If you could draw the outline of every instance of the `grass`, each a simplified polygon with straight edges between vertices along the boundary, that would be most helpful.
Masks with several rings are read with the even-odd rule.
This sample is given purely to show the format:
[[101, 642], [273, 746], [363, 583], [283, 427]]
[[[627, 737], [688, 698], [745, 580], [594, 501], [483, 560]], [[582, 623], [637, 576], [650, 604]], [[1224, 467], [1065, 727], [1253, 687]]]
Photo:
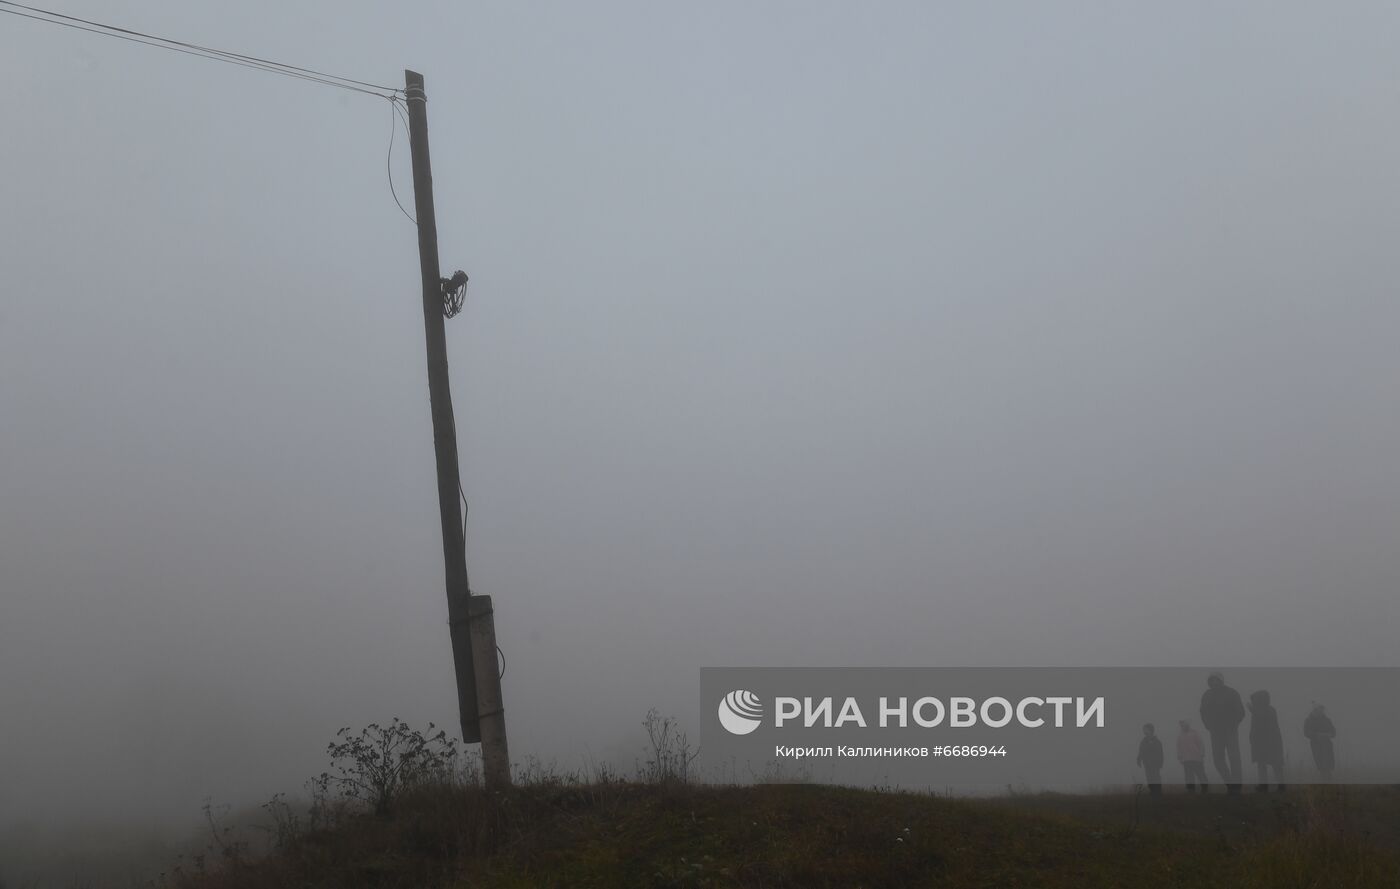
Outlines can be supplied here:
[[1173, 793], [1157, 800], [1129, 792], [1087, 797], [1040, 795], [981, 800], [803, 785], [715, 786], [576, 781], [544, 775], [507, 794], [492, 794], [474, 786], [439, 784], [408, 791], [386, 815], [344, 812], [328, 827], [289, 833], [272, 853], [255, 859], [236, 845], [218, 861], [166, 877], [169, 889], [428, 887], [515, 889], [546, 887], [868, 887], [1228, 887], [1232, 889], [1339, 889], [1400, 886], [1400, 794], [1390, 788], [1293, 788], [1286, 794], [1199, 797]]

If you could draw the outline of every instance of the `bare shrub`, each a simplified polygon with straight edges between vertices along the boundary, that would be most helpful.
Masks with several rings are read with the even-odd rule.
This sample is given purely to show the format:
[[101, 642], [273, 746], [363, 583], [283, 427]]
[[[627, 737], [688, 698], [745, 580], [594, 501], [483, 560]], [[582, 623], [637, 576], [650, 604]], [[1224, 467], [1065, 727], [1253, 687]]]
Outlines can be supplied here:
[[641, 781], [652, 784], [690, 784], [690, 767], [699, 754], [699, 748], [691, 748], [687, 736], [674, 717], [662, 716], [655, 707], [647, 712], [643, 725], [647, 732], [649, 744], [648, 758], [639, 770]]
[[435, 724], [429, 723], [427, 733], [412, 728], [395, 717], [388, 726], [372, 724], [354, 734], [348, 726], [337, 731], [337, 740], [327, 745], [334, 773], [322, 773], [323, 787], [334, 783], [345, 797], [369, 804], [377, 814], [386, 814], [397, 797], [407, 789], [427, 783], [453, 781], [457, 776], [457, 742], [440, 729], [434, 734]]

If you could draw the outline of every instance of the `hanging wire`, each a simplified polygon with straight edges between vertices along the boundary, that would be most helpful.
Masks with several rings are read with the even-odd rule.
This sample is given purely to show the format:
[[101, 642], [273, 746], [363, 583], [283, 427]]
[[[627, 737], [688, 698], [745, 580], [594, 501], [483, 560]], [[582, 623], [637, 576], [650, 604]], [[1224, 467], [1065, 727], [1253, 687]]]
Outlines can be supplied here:
[[391, 110], [391, 135], [386, 162], [386, 170], [389, 186], [394, 200], [405, 217], [416, 226], [418, 222], [406, 209], [398, 197], [395, 189], [392, 171], [392, 155], [395, 135], [398, 128], [399, 118], [397, 111], [397, 105], [391, 98], [390, 102]]
[[402, 123], [406, 134], [411, 134], [411, 126], [407, 114], [407, 102], [401, 95], [395, 95], [390, 98], [391, 103], [394, 107], [399, 119]]

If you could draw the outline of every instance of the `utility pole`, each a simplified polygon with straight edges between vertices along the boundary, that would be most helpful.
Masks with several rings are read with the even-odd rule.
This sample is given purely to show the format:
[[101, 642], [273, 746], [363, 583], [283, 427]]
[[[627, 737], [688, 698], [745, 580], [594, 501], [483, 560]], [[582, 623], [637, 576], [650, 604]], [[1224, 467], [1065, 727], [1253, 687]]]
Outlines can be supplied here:
[[445, 567], [448, 614], [458, 695], [462, 740], [467, 743], [481, 742], [484, 774], [488, 787], [510, 786], [510, 767], [496, 654], [493, 612], [490, 597], [471, 595], [466, 567], [463, 517], [459, 507], [460, 479], [455, 421], [449, 384], [442, 279], [440, 272], [428, 139], [426, 96], [422, 74], [405, 70], [405, 97], [408, 113], [422, 283], [428, 375]]

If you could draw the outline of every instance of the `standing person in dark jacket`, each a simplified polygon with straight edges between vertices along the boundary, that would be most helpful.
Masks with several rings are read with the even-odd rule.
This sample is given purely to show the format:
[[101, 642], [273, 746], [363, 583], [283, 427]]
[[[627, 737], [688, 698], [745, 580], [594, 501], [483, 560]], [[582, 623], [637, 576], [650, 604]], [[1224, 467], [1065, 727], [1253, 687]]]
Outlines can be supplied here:
[[1161, 771], [1164, 761], [1164, 752], [1160, 739], [1155, 736], [1155, 728], [1153, 724], [1149, 723], [1142, 726], [1143, 738], [1140, 743], [1136, 761], [1138, 765], [1143, 767], [1147, 777], [1147, 783], [1150, 793], [1155, 796], [1161, 796]]
[[1336, 731], [1322, 704], [1315, 704], [1309, 715], [1304, 721], [1303, 734], [1309, 739], [1314, 762], [1325, 781], [1330, 781], [1335, 767], [1335, 756], [1333, 742]]
[[1200, 712], [1202, 722], [1210, 736], [1213, 764], [1231, 794], [1239, 794], [1242, 771], [1238, 732], [1238, 728], [1245, 716], [1245, 709], [1238, 692], [1224, 683], [1223, 676], [1219, 671], [1210, 673], [1207, 681], [1208, 687], [1201, 697]]
[[1271, 705], [1269, 691], [1259, 690], [1251, 694], [1249, 709], [1252, 715], [1249, 734], [1252, 761], [1257, 765], [1258, 779], [1257, 791], [1264, 792], [1268, 790], [1268, 769], [1272, 766], [1279, 791], [1284, 790], [1283, 777], [1283, 742], [1276, 709]]

